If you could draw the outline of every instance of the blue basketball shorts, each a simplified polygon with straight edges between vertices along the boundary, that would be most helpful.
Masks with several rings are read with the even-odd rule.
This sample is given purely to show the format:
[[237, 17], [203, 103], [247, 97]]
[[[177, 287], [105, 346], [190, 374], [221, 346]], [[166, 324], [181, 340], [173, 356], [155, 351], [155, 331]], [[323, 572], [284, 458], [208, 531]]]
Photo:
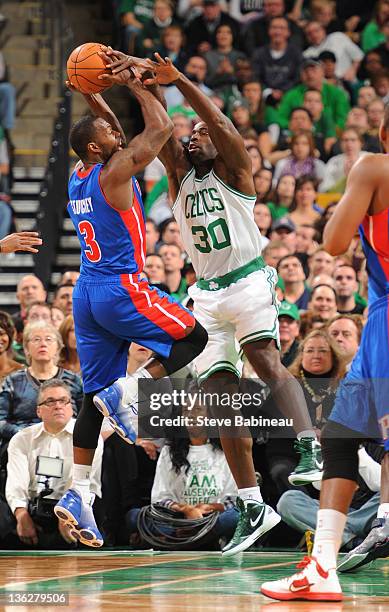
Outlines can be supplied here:
[[99, 390], [118, 378], [126, 375], [129, 344], [134, 342], [147, 348], [164, 357], [169, 356], [173, 342], [185, 336], [187, 327], [193, 327], [195, 322], [193, 314], [172, 298], [139, 278], [139, 274], [124, 274], [119, 276], [97, 279], [80, 277], [73, 292], [73, 311], [78, 354], [79, 354], [85, 393]]

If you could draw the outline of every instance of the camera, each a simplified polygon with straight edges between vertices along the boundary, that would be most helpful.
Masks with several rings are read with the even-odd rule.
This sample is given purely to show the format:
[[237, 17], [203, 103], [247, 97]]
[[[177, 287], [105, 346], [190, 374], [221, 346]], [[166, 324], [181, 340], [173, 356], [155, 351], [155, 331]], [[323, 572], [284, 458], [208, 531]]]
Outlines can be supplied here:
[[63, 459], [43, 456], [38, 456], [37, 458], [35, 472], [36, 475], [45, 477], [44, 489], [34, 499], [29, 502], [28, 510], [31, 517], [41, 525], [49, 523], [55, 519], [54, 508], [58, 500], [50, 498], [48, 500], [47, 496], [53, 492], [53, 489], [49, 487], [49, 478], [61, 478], [63, 473]]

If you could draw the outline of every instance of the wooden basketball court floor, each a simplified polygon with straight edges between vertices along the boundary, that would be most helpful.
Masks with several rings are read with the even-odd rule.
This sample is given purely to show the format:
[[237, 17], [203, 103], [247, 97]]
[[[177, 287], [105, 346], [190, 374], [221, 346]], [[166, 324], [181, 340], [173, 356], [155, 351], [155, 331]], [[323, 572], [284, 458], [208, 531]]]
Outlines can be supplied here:
[[[294, 602], [274, 602], [259, 594], [259, 587], [262, 581], [276, 578], [291, 572], [302, 554], [291, 552], [248, 552], [234, 557], [224, 558], [218, 553], [201, 552], [197, 553], [134, 552], [130, 551], [59, 551], [25, 552], [1, 551], [0, 556], [0, 611], [51, 610], [55, 608], [66, 610], [80, 610], [89, 609], [95, 612], [122, 609], [144, 612], [195, 612], [199, 611], [236, 612], [333, 612], [364, 611], [389, 612], [389, 559], [377, 561], [363, 571], [340, 576], [346, 600], [340, 603]], [[69, 603], [66, 607], [49, 605], [9, 605], [9, 593], [14, 591], [28, 593], [42, 593], [65, 592], [69, 594]]]

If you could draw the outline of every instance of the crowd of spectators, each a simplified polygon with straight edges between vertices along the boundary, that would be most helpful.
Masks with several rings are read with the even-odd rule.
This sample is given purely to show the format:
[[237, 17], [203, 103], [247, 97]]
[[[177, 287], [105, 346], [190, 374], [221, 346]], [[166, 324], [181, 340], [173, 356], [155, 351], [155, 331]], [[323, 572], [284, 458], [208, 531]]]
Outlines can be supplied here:
[[[218, 0], [122, 0], [111, 3], [123, 50], [146, 56], [156, 50], [168, 57], [229, 116], [241, 135], [251, 158], [257, 199], [253, 216], [262, 237], [263, 259], [278, 272], [279, 324], [282, 361], [300, 383], [318, 436], [332, 409], [337, 388], [357, 350], [367, 313], [367, 279], [365, 261], [357, 235], [347, 253], [334, 258], [321, 247], [323, 230], [343, 192], [350, 169], [362, 154], [380, 151], [378, 130], [389, 95], [389, 0], [379, 0], [373, 10], [361, 1], [303, 0], [233, 0], [225, 4]], [[0, 313], [0, 525], [0, 546], [46, 546], [48, 532], [56, 546], [76, 546], [71, 533], [44, 518], [33, 503], [48, 484], [45, 475], [35, 473], [38, 454], [63, 459], [61, 477], [48, 479], [52, 492], [43, 499], [59, 498], [71, 479], [71, 431], [82, 397], [82, 380], [72, 317], [72, 292], [79, 273], [66, 270], [50, 302], [41, 281], [33, 275], [24, 276], [17, 287], [18, 313]], [[208, 545], [217, 547], [230, 537], [236, 523], [236, 488], [218, 441], [208, 439], [207, 430], [187, 431], [185, 439], [139, 440], [135, 446], [126, 445], [104, 422], [94, 468], [95, 511], [107, 544], [147, 546], [137, 528], [140, 509], [152, 503], [192, 520], [219, 513]], [[150, 283], [162, 289], [190, 308], [194, 307], [186, 291], [197, 280], [171, 211], [166, 173], [160, 161], [154, 160], [140, 178], [146, 209], [146, 259], [144, 273]], [[296, 547], [304, 531], [314, 529], [320, 485], [295, 488], [287, 481], [298, 460], [292, 433], [281, 440], [264, 431], [255, 436], [253, 451], [255, 469], [262, 475], [264, 499], [277, 508], [284, 521], [266, 540], [279, 545], [287, 532], [291, 544]], [[379, 502], [380, 445], [369, 443], [360, 450], [360, 487], [354, 499], [342, 545], [351, 547], [368, 532]], [[186, 146], [197, 115], [173, 85], [164, 91], [176, 135]], [[147, 348], [131, 344], [127, 372], [132, 373], [151, 356]], [[261, 387], [268, 411], [278, 412], [261, 381], [251, 381]], [[182, 372], [183, 385], [192, 384], [193, 367]], [[247, 362], [242, 369], [246, 378], [255, 378]]]

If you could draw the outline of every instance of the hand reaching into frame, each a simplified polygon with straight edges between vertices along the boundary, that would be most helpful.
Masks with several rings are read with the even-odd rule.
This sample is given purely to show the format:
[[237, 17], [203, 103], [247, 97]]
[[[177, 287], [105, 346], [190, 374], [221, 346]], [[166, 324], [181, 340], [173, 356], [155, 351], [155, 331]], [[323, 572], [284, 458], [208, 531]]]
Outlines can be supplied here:
[[22, 251], [34, 253], [38, 253], [38, 249], [35, 247], [42, 245], [42, 240], [37, 232], [27, 232], [20, 232], [11, 234], [7, 236], [0, 240], [0, 253], [12, 253], [18, 251]]

